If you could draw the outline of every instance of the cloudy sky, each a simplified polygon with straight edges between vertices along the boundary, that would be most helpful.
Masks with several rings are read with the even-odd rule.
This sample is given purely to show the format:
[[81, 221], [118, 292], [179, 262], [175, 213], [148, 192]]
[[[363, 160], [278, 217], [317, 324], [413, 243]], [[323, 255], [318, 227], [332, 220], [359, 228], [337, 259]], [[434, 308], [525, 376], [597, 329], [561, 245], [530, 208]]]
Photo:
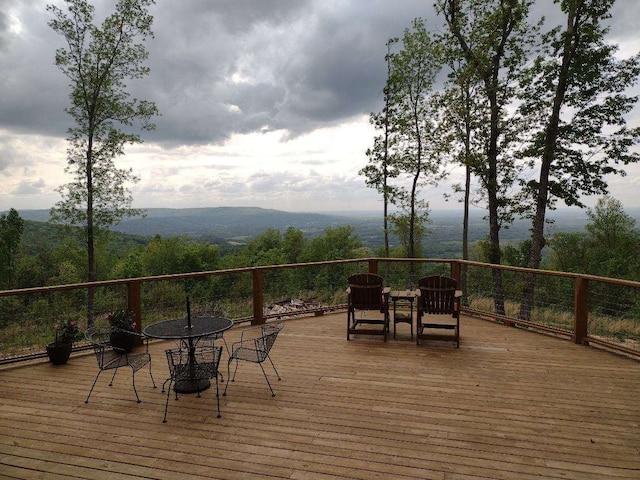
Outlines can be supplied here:
[[[431, 29], [440, 25], [429, 0], [161, 0], [152, 9], [155, 37], [149, 43], [151, 75], [131, 86], [134, 96], [156, 102], [162, 116], [156, 119], [157, 131], [142, 133], [145, 144], [129, 148], [117, 164], [124, 168], [132, 167], [141, 180], [132, 189], [137, 208], [176, 207], [256, 206], [294, 211], [380, 210], [380, 196], [366, 187], [358, 172], [367, 162], [365, 154], [375, 134], [368, 123], [368, 113], [382, 109], [381, 90], [385, 82], [385, 43], [390, 37], [399, 36], [415, 17], [424, 17]], [[60, 198], [54, 189], [69, 180], [64, 174], [66, 147], [65, 136], [72, 119], [63, 112], [68, 103], [68, 79], [54, 66], [54, 51], [64, 43], [48, 26], [47, 2], [62, 5], [62, 1], [2, 0], [0, 7], [0, 113], [0, 209], [50, 208]], [[619, 44], [623, 55], [640, 51], [640, 34], [634, 20], [640, 17], [640, 1], [619, 0], [613, 12], [611, 41]], [[640, 206], [640, 196], [636, 195], [640, 166], [628, 168], [628, 177], [610, 180], [612, 194], [627, 206]], [[425, 189], [424, 196], [434, 209], [459, 207], [441, 199], [449, 184], [443, 184], [437, 189]], [[640, 111], [636, 109], [630, 119], [631, 125], [640, 126]], [[537, 13], [550, 8], [551, 0], [538, 1]], [[116, 3], [103, 0], [98, 11]], [[454, 171], [450, 182], [459, 181]]]

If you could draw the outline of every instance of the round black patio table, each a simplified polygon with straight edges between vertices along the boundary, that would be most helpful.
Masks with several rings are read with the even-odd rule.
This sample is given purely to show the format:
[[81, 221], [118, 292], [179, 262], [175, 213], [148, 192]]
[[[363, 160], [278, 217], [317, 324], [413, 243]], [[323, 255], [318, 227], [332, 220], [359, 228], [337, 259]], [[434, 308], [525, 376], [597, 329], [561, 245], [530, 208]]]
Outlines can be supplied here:
[[[189, 350], [189, 365], [195, 366], [195, 345], [200, 338], [220, 333], [233, 327], [233, 321], [224, 317], [192, 317], [189, 315], [186, 317], [162, 321], [148, 326], [143, 331], [144, 335], [151, 338], [169, 340], [181, 340]], [[202, 391], [210, 387], [210, 381], [207, 379], [194, 379], [179, 380], [175, 385], [175, 390], [180, 393], [193, 393]], [[195, 371], [195, 367], [190, 370]]]

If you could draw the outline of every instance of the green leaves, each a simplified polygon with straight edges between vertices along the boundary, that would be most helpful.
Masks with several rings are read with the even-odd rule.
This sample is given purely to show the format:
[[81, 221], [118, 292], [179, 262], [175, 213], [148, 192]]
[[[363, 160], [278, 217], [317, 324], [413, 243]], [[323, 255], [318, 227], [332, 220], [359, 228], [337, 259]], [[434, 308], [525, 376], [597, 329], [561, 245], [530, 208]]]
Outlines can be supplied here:
[[21, 238], [24, 228], [24, 222], [16, 210], [11, 208], [7, 214], [0, 215], [0, 288], [10, 288]]
[[[358, 173], [366, 177], [366, 184], [376, 189], [383, 195], [385, 207], [385, 236], [387, 231], [387, 207], [391, 203], [405, 212], [408, 219], [407, 253], [411, 257], [415, 255], [417, 242], [416, 237], [424, 232], [419, 228], [419, 220], [423, 214], [419, 211], [428, 207], [419, 197], [420, 187], [435, 184], [444, 177], [442, 149], [438, 140], [441, 136], [437, 132], [440, 121], [438, 113], [438, 97], [432, 91], [433, 83], [442, 66], [440, 47], [431, 37], [422, 18], [416, 18], [410, 28], [405, 29], [402, 39], [402, 48], [395, 52], [390, 51], [399, 39], [390, 39], [387, 45], [387, 82], [383, 90], [386, 103], [382, 112], [370, 116], [370, 123], [384, 132], [374, 138], [373, 147], [366, 152], [370, 163]], [[388, 236], [385, 241], [388, 250]]]
[[86, 0], [65, 0], [67, 12], [54, 5], [48, 5], [47, 10], [54, 16], [48, 26], [66, 39], [67, 47], [56, 50], [55, 63], [70, 80], [70, 105], [66, 110], [76, 123], [68, 131], [67, 172], [73, 176], [73, 180], [57, 189], [63, 198], [53, 207], [52, 220], [86, 228], [89, 280], [95, 275], [94, 236], [97, 230], [104, 229], [119, 222], [123, 217], [139, 214], [139, 210], [131, 208], [132, 198], [126, 185], [138, 181], [131, 169], [119, 169], [114, 160], [124, 154], [124, 145], [142, 142], [139, 135], [122, 129], [139, 120], [143, 129], [154, 129], [150, 119], [159, 112], [153, 102], [132, 98], [126, 88], [126, 80], [142, 78], [150, 73], [144, 62], [149, 56], [143, 41], [152, 37], [151, 27], [153, 20], [147, 8], [154, 4], [153, 0], [118, 0], [114, 12], [105, 18], [101, 26], [94, 24], [94, 7]]
[[[124, 153], [124, 145], [141, 142], [138, 134], [122, 132], [121, 128], [130, 126], [135, 119], [139, 119], [144, 128], [153, 128], [150, 118], [158, 113], [154, 103], [131, 99], [125, 83], [126, 79], [137, 79], [149, 74], [149, 69], [143, 64], [149, 55], [142, 42], [151, 36], [152, 17], [147, 11], [153, 0], [118, 0], [113, 13], [107, 16], [100, 27], [93, 23], [94, 7], [86, 0], [65, 0], [68, 13], [52, 4], [46, 8], [54, 17], [49, 23], [50, 28], [65, 38], [67, 46], [56, 51], [55, 58], [56, 64], [71, 81], [70, 106], [66, 109], [76, 124], [68, 130], [67, 172], [73, 175], [73, 180], [57, 190], [64, 198], [51, 209], [52, 220], [83, 227], [86, 233], [88, 280], [95, 281], [97, 277], [94, 238], [100, 229], [116, 224], [125, 216], [138, 214], [140, 211], [131, 208], [132, 199], [125, 185], [137, 180], [130, 170], [117, 169], [113, 160]], [[88, 324], [93, 322], [93, 290], [89, 290], [88, 309]]]

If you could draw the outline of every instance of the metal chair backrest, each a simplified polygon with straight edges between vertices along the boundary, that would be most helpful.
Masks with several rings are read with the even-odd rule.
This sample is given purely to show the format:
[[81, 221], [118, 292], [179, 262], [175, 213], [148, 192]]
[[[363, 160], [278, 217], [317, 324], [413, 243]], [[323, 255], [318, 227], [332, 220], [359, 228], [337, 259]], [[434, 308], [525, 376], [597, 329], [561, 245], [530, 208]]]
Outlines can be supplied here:
[[[259, 327], [248, 328], [243, 330], [239, 341], [233, 343], [227, 366], [228, 370], [227, 382], [223, 395], [225, 395], [230, 381], [235, 381], [239, 361], [245, 361], [259, 364], [273, 397], [275, 394], [265, 371], [261, 364], [268, 359], [280, 381], [280, 377], [270, 357], [270, 352], [278, 335], [284, 326], [281, 322], [263, 324]], [[236, 361], [236, 366], [232, 377], [231, 378], [230, 366], [233, 361]]]
[[149, 365], [149, 373], [155, 389], [155, 382], [151, 373], [151, 357], [148, 352], [148, 345], [145, 353], [129, 353], [129, 350], [112, 346], [112, 333], [123, 333], [137, 337], [138, 335], [134, 332], [126, 332], [110, 326], [92, 326], [85, 331], [85, 338], [90, 342], [93, 347], [99, 370], [85, 402], [88, 403], [90, 397], [101, 373], [106, 370], [114, 370], [113, 380], [117, 371], [121, 367], [130, 367], [132, 370], [132, 380], [134, 392], [139, 403], [140, 401], [135, 385], [135, 372], [147, 364]]
[[256, 351], [258, 354], [258, 360], [262, 361], [266, 358], [274, 344], [278, 335], [278, 332], [274, 332], [261, 336], [263, 337], [256, 338]]
[[434, 276], [425, 277], [419, 280], [419, 286], [421, 294], [419, 300], [423, 312], [429, 314], [451, 314], [455, 312], [455, 294], [457, 286], [457, 281], [450, 277], [438, 275]]
[[165, 351], [166, 354], [170, 377], [175, 381], [179, 380], [185, 377], [194, 376], [201, 378], [211, 378], [217, 374], [221, 357], [222, 347], [217, 347], [196, 347], [193, 353], [194, 363], [190, 364], [189, 351], [186, 349], [170, 349]]
[[178, 349], [170, 349], [165, 351], [166, 354], [170, 377], [174, 378], [178, 377], [177, 373], [182, 369], [180, 368], [187, 364], [188, 358], [188, 353], [186, 350]]
[[276, 329], [274, 328], [270, 329], [266, 327], [262, 327], [263, 335], [255, 339], [255, 347], [259, 362], [263, 361], [268, 357], [269, 353], [273, 346], [280, 331], [282, 327], [282, 326]]
[[383, 294], [384, 282], [383, 277], [374, 274], [366, 273], [364, 274], [357, 274], [353, 275], [348, 278], [349, 292], [349, 302], [352, 308], [359, 310], [381, 310], [384, 308], [383, 301]]
[[113, 330], [111, 327], [94, 327], [96, 326], [88, 328], [85, 332], [85, 337], [91, 344], [94, 350], [98, 366], [101, 370], [104, 369], [110, 365], [119, 357], [124, 353], [114, 350], [110, 343], [110, 337]]
[[195, 349], [194, 356], [196, 363], [200, 368], [204, 368], [210, 378], [218, 374], [220, 359], [221, 361], [222, 347], [218, 346], [214, 346], [212, 347], [203, 347]]

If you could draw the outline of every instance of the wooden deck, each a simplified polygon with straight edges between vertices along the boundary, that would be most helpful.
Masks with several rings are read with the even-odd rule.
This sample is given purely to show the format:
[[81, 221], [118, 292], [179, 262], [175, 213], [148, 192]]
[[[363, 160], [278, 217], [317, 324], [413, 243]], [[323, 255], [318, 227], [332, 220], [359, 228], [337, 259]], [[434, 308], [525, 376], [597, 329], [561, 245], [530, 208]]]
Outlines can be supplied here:
[[[640, 479], [640, 362], [553, 338], [466, 317], [461, 320], [461, 349], [439, 342], [417, 346], [408, 339], [408, 325], [399, 325], [398, 339], [383, 343], [380, 337], [361, 337], [346, 341], [345, 313], [287, 321], [271, 355], [284, 380], [273, 383], [278, 395], [272, 398], [257, 365], [243, 364], [226, 397], [221, 397], [222, 419], [216, 418], [214, 389], [199, 397], [181, 394], [179, 402], [170, 401], [168, 423], [162, 424], [165, 395], [151, 387], [147, 369], [136, 375], [141, 404], [135, 402], [128, 371], [119, 372], [114, 387], [108, 387], [108, 371], [100, 379], [89, 404], [83, 403], [97, 371], [93, 355], [73, 356], [67, 365], [56, 367], [44, 362], [0, 369], [0, 479], [266, 479], [519, 479]], [[154, 377], [159, 386], [168, 374], [164, 354], [167, 343], [152, 343]], [[239, 338], [239, 328], [226, 333], [228, 341]]]

